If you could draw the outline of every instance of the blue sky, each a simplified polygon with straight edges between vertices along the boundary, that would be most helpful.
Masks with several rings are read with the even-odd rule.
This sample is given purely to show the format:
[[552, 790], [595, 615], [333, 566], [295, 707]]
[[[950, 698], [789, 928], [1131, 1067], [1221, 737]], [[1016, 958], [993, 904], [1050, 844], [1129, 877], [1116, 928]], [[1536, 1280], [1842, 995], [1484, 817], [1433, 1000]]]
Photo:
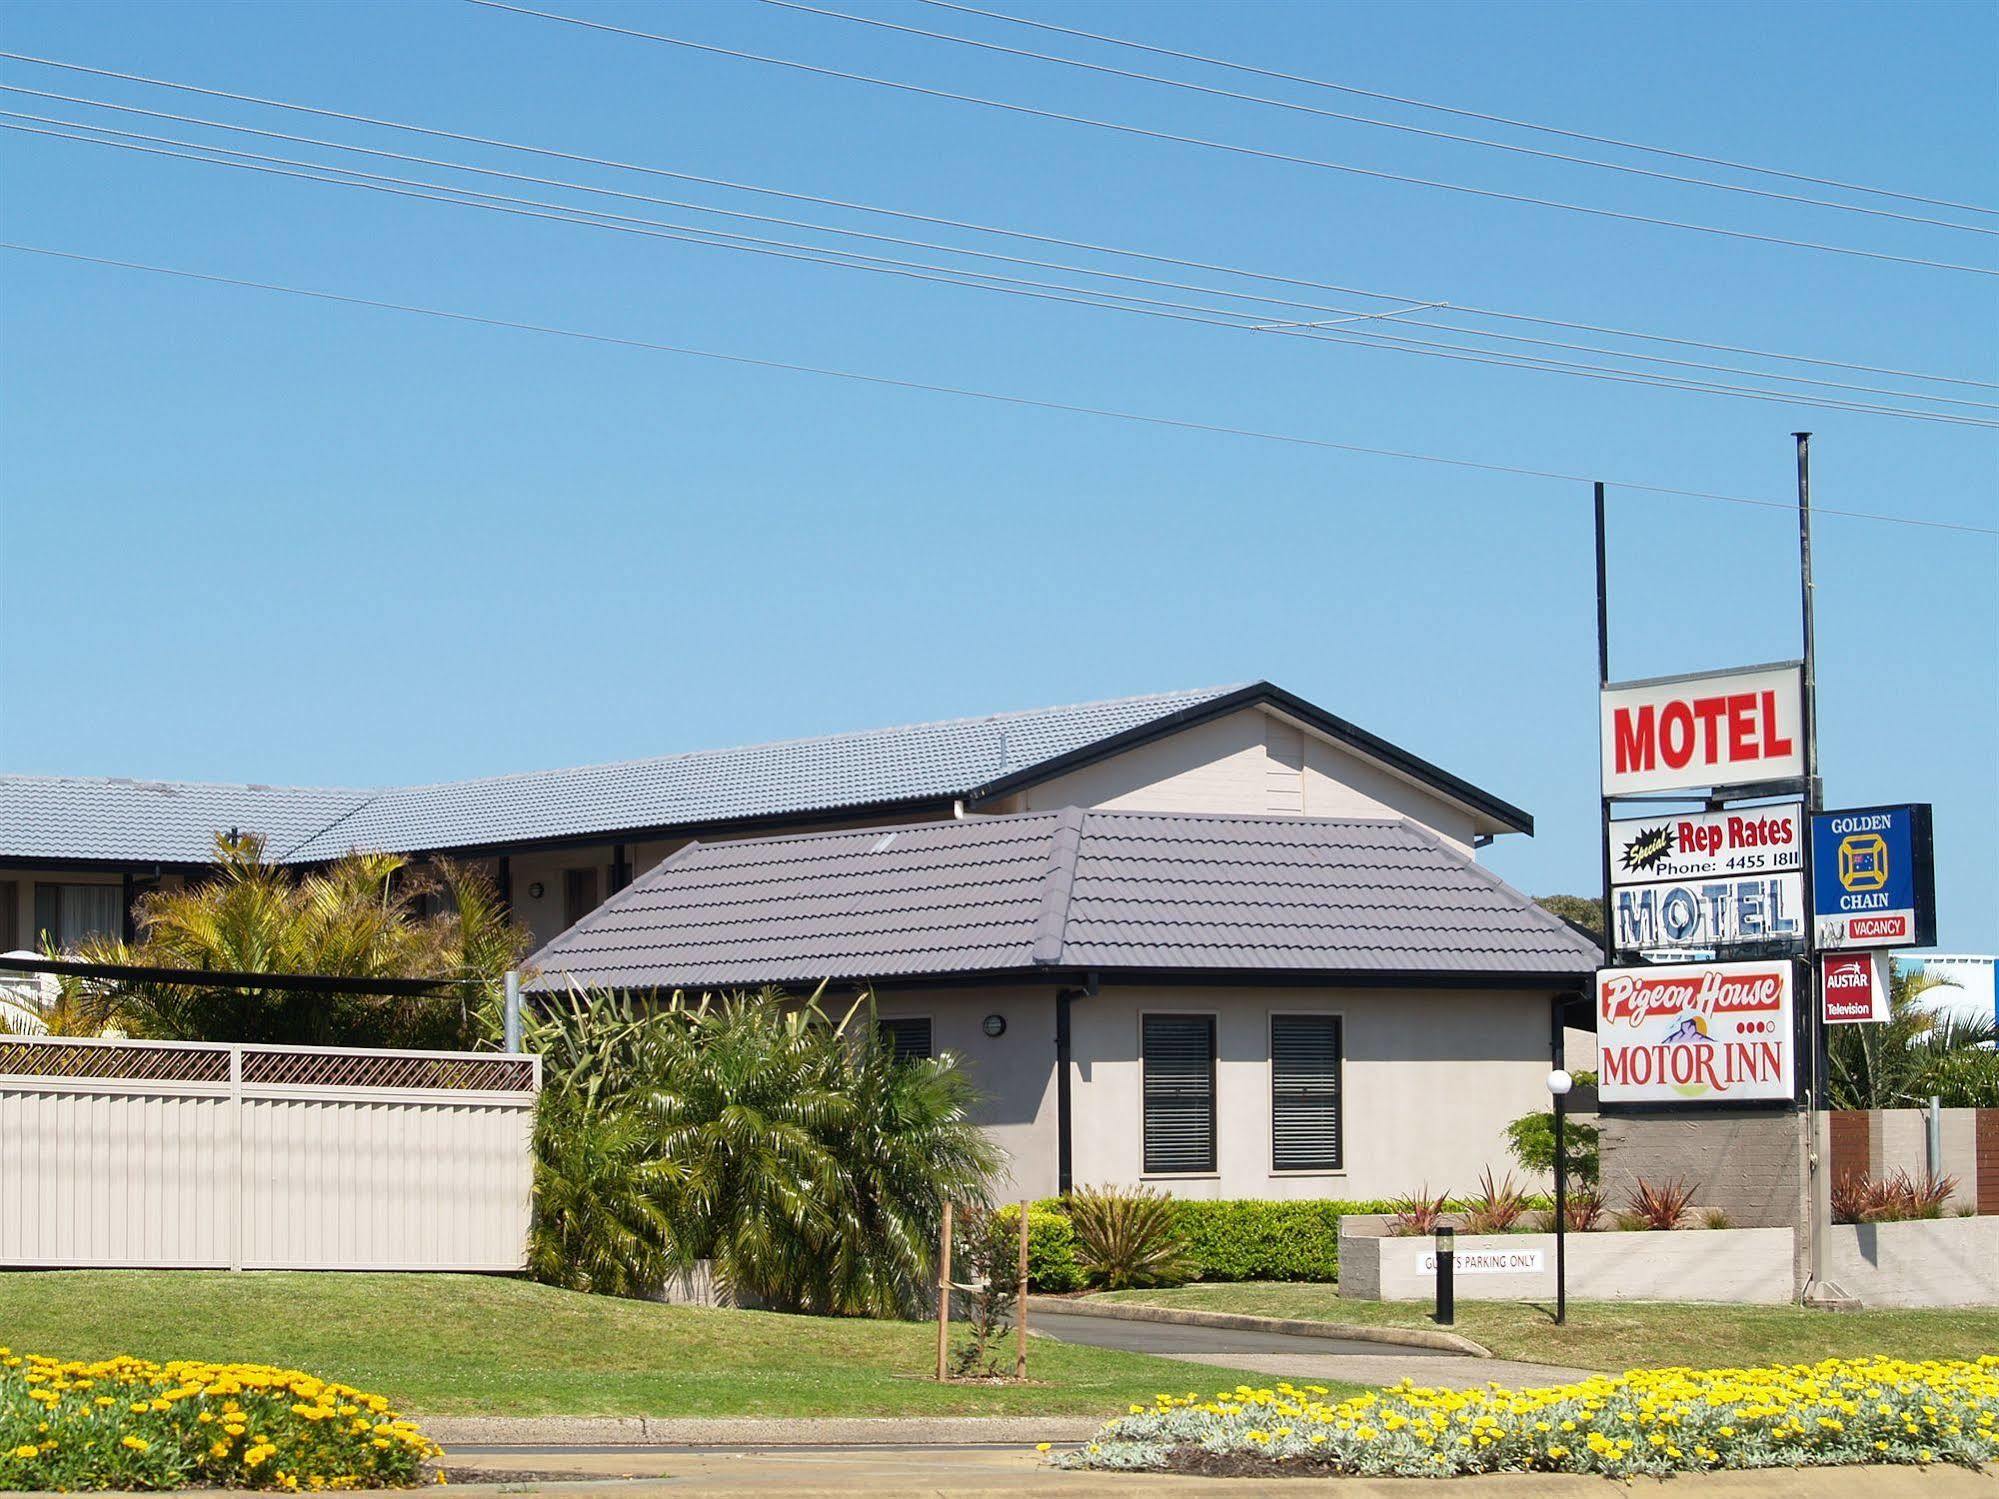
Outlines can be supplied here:
[[[0, 768], [347, 785], [452, 778], [1267, 676], [1534, 811], [1539, 835], [1501, 840], [1488, 862], [1533, 892], [1596, 886], [1593, 596], [1587, 487], [1110, 422], [671, 357], [7, 254], [0, 258]], [[6, 48], [687, 171], [1394, 293], [1989, 381], [1996, 379], [1993, 280], [1639, 226], [1002, 115], [457, 5], [16, 4], [0, 20]], [[5, 134], [4, 237], [63, 249], [750, 355], [1494, 462], [1784, 500], [1792, 493], [1792, 429], [1814, 429], [1818, 503], [1993, 526], [1996, 440], [1986, 431], [1591, 381], [1103, 313]], [[1433, 100], [1974, 203], [1999, 203], [1998, 20], [1990, 6], [1146, 6], [1018, 0], [1021, 13]], [[1999, 544], [1989, 537], [1825, 517], [1819, 528], [1822, 753], [1832, 803], [1934, 802], [1945, 947], [1999, 948]], [[575, 14], [1275, 150], [1769, 233], [1991, 265], [1991, 239], [1625, 177], [1119, 82], [755, 5], [553, 2]], [[1797, 651], [1794, 525], [1789, 513], [1613, 490], [1613, 672], [1631, 677], [1779, 659]], [[7, 62], [1, 81], [317, 135], [328, 124]], [[730, 194], [348, 127], [346, 139], [719, 204]], [[1166, 71], [1164, 65], [891, 0], [852, 0], [854, 10]], [[1308, 101], [1450, 128], [1442, 117], [1294, 90]]]

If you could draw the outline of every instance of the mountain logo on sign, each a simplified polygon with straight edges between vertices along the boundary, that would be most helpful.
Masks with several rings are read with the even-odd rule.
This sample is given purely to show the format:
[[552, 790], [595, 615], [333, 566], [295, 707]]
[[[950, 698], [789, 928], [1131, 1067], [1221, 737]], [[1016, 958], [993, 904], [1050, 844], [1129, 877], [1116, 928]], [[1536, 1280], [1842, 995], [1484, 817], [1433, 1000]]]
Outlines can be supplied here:
[[1628, 840], [1622, 854], [1622, 863], [1626, 870], [1636, 872], [1656, 867], [1672, 856], [1675, 850], [1675, 833], [1672, 823], [1655, 828], [1641, 830]]

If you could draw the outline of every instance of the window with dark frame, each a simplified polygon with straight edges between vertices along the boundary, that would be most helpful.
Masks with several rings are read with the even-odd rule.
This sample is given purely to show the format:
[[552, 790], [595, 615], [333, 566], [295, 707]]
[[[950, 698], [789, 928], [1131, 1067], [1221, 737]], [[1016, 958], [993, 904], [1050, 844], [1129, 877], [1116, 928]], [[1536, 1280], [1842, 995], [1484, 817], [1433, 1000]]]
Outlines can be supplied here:
[[1272, 1112], [1272, 1169], [1278, 1171], [1332, 1171], [1342, 1167], [1341, 1094], [1342, 1038], [1340, 1017], [1330, 1015], [1278, 1014], [1270, 1018]]
[[19, 931], [19, 883], [12, 880], [0, 880], [0, 951], [15, 951], [22, 947]]
[[565, 870], [564, 875], [564, 926], [573, 926], [598, 906], [598, 871], [594, 868]]
[[933, 1056], [932, 1023], [929, 1017], [898, 1017], [881, 1019], [878, 1023], [882, 1034], [890, 1042], [896, 1061], [927, 1060]]
[[1147, 1015], [1142, 1018], [1141, 1041], [1143, 1116], [1143, 1171], [1148, 1174], [1205, 1173], [1216, 1171], [1215, 1020], [1209, 1015]]
[[122, 907], [122, 889], [119, 885], [36, 882], [34, 889], [34, 946], [48, 940], [60, 949], [69, 950], [91, 937], [121, 937], [124, 933], [124, 913]]

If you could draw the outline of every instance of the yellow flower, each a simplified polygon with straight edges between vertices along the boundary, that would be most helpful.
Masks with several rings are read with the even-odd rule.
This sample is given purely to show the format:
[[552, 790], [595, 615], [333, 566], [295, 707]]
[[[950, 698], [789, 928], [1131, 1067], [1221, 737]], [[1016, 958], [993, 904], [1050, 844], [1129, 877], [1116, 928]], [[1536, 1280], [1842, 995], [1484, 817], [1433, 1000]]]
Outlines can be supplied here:
[[150, 1444], [147, 1440], [135, 1435], [128, 1434], [121, 1439], [121, 1445], [138, 1452], [142, 1453], [149, 1450]]
[[1036, 1444], [1035, 1448], [1036, 1452], [1045, 1453], [1052, 1450], [1052, 1443], [1045, 1441]]
[[39, 1455], [39, 1449], [31, 1444], [24, 1444], [12, 1449], [11, 1456], [20, 1459], [33, 1459]]

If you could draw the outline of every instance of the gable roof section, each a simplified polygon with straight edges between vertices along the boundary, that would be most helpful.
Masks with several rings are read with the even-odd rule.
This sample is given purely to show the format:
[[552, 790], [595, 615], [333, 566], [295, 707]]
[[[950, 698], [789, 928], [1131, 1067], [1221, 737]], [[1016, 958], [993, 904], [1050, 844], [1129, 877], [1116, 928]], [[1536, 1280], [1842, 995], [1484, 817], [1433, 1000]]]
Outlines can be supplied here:
[[1476, 977], [1578, 978], [1595, 968], [1598, 949], [1520, 893], [1408, 821], [1114, 812], [1072, 809], [909, 826], [689, 845], [535, 955], [543, 989], [575, 982], [616, 987], [712, 989], [737, 986], [1072, 971]]
[[433, 852], [671, 828], [954, 799], [973, 788], [1236, 690], [1220, 686], [589, 766], [409, 787], [356, 790], [228, 785], [84, 777], [0, 775], [0, 858], [200, 864], [210, 862], [214, 833], [234, 827], [265, 834], [270, 858], [300, 863], [330, 860], [355, 849]]
[[215, 834], [233, 829], [265, 835], [271, 857], [365, 804], [375, 793], [365, 790], [150, 781], [116, 778], [0, 775], [0, 857], [73, 862], [204, 864], [213, 862]]
[[1254, 706], [1271, 707], [1403, 779], [1431, 791], [1471, 813], [1482, 833], [1517, 831], [1532, 836], [1534, 819], [1529, 813], [1266, 680], [1218, 690], [1196, 702], [1039, 763], [1006, 774], [967, 793], [967, 803], [975, 805], [1080, 766], [1093, 763], [1159, 737]]

